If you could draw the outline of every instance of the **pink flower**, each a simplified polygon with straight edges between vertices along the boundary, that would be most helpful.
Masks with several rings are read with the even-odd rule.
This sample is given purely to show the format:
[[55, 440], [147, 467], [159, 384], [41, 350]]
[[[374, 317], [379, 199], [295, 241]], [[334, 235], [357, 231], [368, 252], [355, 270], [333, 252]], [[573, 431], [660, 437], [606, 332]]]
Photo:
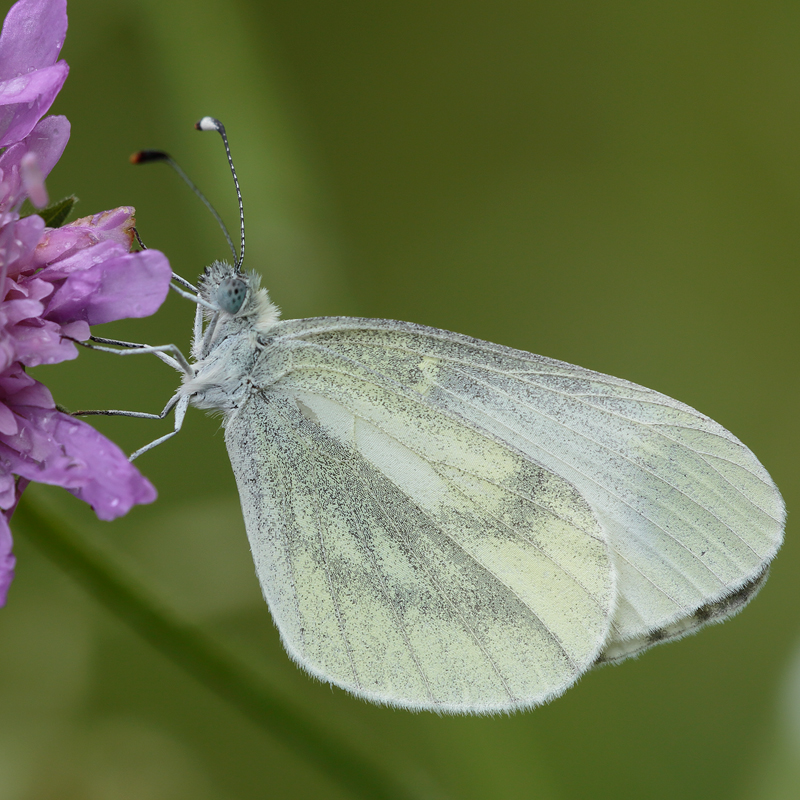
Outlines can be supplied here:
[[133, 208], [120, 208], [75, 221], [60, 228], [47, 228], [41, 216], [19, 217], [18, 209], [26, 195], [40, 207], [47, 201], [43, 180], [59, 159], [69, 138], [70, 126], [64, 116], [42, 118], [66, 79], [68, 66], [57, 60], [67, 29], [66, 0], [19, 0], [8, 13], [0, 37], [0, 147], [6, 148], [0, 157], [0, 605], [4, 604], [14, 567], [9, 520], [24, 488], [32, 480], [62, 486], [91, 505], [100, 518], [109, 520], [126, 513], [133, 505], [155, 500], [155, 490], [116, 446], [84, 422], [57, 410], [49, 389], [25, 373], [25, 368], [78, 357], [73, 339], [87, 340], [91, 324], [153, 314], [167, 295], [171, 272], [167, 259], [158, 251], [129, 252], [133, 242]]
[[67, 77], [68, 67], [65, 61], [57, 61], [67, 31], [66, 0], [21, 0], [11, 8], [5, 20], [0, 38], [0, 148], [19, 142], [29, 135], [41, 118], [48, 110]]

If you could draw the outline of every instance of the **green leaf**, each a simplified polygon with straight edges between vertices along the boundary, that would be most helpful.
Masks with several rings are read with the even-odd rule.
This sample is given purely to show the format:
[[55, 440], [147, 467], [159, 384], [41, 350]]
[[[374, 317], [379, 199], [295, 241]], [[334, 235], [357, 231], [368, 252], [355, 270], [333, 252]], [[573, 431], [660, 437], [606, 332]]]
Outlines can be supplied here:
[[76, 195], [71, 195], [49, 205], [43, 209], [35, 209], [27, 198], [22, 206], [21, 217], [24, 217], [36, 214], [43, 218], [46, 226], [52, 228], [59, 228], [65, 223], [78, 199]]

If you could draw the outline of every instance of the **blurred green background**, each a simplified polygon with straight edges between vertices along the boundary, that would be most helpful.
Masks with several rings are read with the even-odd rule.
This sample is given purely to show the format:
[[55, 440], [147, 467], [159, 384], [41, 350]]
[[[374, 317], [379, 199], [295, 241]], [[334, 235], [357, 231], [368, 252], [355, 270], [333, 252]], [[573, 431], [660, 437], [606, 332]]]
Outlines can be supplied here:
[[[109, 525], [60, 489], [34, 486], [25, 502], [49, 504], [111, 553], [177, 613], [199, 625], [261, 674], [278, 695], [429, 798], [786, 798], [800, 797], [800, 551], [794, 529], [800, 425], [797, 367], [800, 222], [800, 4], [792, 2], [452, 2], [284, 2], [245, 0], [74, 0], [64, 53], [72, 72], [53, 110], [72, 120], [72, 140], [48, 184], [51, 196], [80, 195], [79, 217], [122, 204], [136, 206], [140, 234], [190, 280], [227, 248], [211, 217], [174, 175], [160, 165], [132, 168], [127, 155], [146, 146], [170, 150], [236, 230], [235, 197], [218, 137], [193, 131], [193, 122], [209, 113], [228, 127], [247, 211], [247, 267], [258, 269], [286, 317], [347, 314], [412, 320], [529, 350], [636, 381], [687, 402], [725, 425], [754, 450], [782, 490], [790, 512], [787, 540], [762, 595], [735, 620], [622, 665], [589, 673], [567, 695], [536, 711], [494, 718], [450, 718], [373, 707], [305, 676], [285, 657], [254, 576], [219, 421], [192, 410], [180, 436], [136, 462], [159, 489], [159, 501]], [[0, 800], [346, 798], [341, 787], [189, 677], [108, 612], [17, 530], [18, 574], [0, 618]], [[36, 371], [66, 407], [160, 409], [178, 383], [175, 374], [155, 360], [82, 352], [77, 361]], [[172, 296], [155, 317], [96, 328], [101, 335], [188, 347], [193, 308]], [[128, 452], [168, 430], [170, 424], [117, 418], [96, 423]]]

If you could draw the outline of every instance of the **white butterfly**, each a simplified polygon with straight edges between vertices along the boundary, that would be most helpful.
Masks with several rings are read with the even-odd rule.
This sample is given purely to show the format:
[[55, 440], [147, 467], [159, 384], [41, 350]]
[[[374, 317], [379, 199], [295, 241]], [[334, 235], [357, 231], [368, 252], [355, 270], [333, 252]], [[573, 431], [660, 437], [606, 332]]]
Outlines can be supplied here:
[[535, 706], [559, 695], [595, 664], [620, 660], [735, 614], [758, 592], [782, 540], [785, 507], [776, 486], [752, 452], [722, 426], [680, 402], [624, 380], [466, 336], [403, 322], [335, 317], [282, 321], [256, 276], [216, 261], [201, 278], [192, 365], [180, 359], [185, 381], [174, 399], [177, 431], [188, 405], [223, 413], [226, 439], [259, 581], [289, 655], [310, 673], [371, 701], [414, 709], [481, 714]]

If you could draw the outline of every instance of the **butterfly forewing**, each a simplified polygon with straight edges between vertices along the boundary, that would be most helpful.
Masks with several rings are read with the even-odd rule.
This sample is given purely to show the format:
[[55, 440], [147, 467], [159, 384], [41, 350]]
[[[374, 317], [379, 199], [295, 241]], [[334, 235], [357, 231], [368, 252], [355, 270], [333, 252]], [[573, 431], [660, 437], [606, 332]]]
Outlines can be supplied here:
[[309, 671], [370, 699], [409, 707], [462, 711], [486, 711], [536, 705], [562, 692], [597, 659], [607, 638], [615, 597], [614, 572], [604, 534], [587, 503], [569, 483], [494, 437], [403, 391], [363, 363], [320, 356], [318, 348], [298, 348], [311, 361], [304, 367], [295, 341], [288, 339], [267, 346], [285, 350], [279, 358], [265, 358], [252, 377], [262, 386], [226, 424], [226, 441], [241, 495], [246, 524], [262, 588], [290, 654]]

